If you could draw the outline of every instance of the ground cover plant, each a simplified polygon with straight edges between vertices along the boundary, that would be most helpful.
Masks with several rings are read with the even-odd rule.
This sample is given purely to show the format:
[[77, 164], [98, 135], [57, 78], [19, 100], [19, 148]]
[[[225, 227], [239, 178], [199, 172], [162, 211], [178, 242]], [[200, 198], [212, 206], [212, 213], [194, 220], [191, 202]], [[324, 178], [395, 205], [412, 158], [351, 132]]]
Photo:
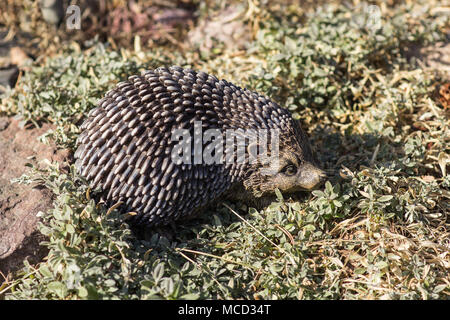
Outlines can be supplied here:
[[[39, 230], [46, 237], [47, 257], [35, 266], [28, 263], [0, 286], [0, 295], [7, 299], [404, 299], [448, 299], [450, 294], [449, 261], [450, 240], [449, 221], [450, 176], [448, 172], [450, 141], [448, 108], [439, 97], [439, 88], [449, 80], [444, 72], [426, 69], [408, 55], [408, 47], [432, 45], [439, 41], [448, 41], [449, 16], [432, 9], [441, 6], [440, 2], [380, 4], [379, 28], [367, 28], [367, 5], [322, 5], [307, 12], [296, 5], [272, 5], [250, 0], [236, 18], [251, 30], [252, 38], [243, 49], [229, 48], [219, 41], [213, 51], [188, 46], [168, 51], [163, 45], [144, 49], [136, 39], [132, 48], [119, 50], [109, 43], [94, 39], [81, 45], [75, 42], [62, 46], [51, 55], [37, 61], [22, 76], [16, 87], [2, 96], [0, 112], [38, 125], [45, 120], [56, 127], [41, 137], [42, 142], [55, 141], [59, 147], [73, 150], [82, 120], [109, 88], [133, 73], [163, 65], [178, 65], [202, 70], [269, 96], [300, 119], [329, 178], [321, 189], [292, 198], [277, 192], [277, 201], [260, 212], [241, 203], [219, 203], [194, 220], [156, 230], [142, 239], [135, 236], [127, 225], [127, 214], [120, 215], [115, 207], [106, 207], [93, 201], [95, 193], [76, 172], [72, 163], [49, 163], [45, 169], [30, 164], [30, 171], [15, 182], [43, 185], [54, 193], [54, 208], [41, 214]], [[199, 17], [221, 7], [212, 2], [199, 6]]]

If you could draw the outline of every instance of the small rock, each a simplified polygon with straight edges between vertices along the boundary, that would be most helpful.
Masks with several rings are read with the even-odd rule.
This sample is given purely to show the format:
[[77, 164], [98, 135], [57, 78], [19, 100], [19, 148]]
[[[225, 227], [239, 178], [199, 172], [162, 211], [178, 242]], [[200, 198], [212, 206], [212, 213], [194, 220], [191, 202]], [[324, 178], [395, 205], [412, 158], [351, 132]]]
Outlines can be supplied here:
[[8, 86], [12, 88], [13, 87], [14, 87], [17, 80], [19, 74], [19, 70], [17, 66], [11, 65], [10, 66], [4, 67], [0, 67], [0, 86], [6, 87]]
[[20, 67], [24, 66], [27, 60], [31, 59], [25, 52], [22, 48], [18, 47], [12, 47], [10, 50], [10, 59], [11, 63]]

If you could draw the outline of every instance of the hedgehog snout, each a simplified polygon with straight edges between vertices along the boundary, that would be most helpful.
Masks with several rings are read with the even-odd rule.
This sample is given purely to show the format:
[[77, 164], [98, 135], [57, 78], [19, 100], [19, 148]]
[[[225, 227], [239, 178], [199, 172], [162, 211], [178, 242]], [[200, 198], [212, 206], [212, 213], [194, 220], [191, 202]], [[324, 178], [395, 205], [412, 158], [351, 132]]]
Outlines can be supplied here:
[[318, 187], [325, 181], [327, 176], [324, 171], [315, 166], [310, 163], [306, 162], [299, 169], [299, 173], [297, 176], [297, 185], [302, 189], [306, 190], [310, 190], [314, 189]]

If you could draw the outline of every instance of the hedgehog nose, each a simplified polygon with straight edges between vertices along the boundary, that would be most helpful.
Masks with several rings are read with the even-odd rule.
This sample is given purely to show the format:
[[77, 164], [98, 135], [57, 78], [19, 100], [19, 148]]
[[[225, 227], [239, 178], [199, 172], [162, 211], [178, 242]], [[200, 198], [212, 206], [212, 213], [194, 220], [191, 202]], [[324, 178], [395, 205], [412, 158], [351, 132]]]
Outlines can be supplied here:
[[299, 185], [303, 188], [307, 190], [311, 190], [317, 187], [322, 184], [325, 180], [327, 175], [324, 171], [309, 163], [307, 163], [303, 165], [301, 169], [301, 173], [299, 179]]

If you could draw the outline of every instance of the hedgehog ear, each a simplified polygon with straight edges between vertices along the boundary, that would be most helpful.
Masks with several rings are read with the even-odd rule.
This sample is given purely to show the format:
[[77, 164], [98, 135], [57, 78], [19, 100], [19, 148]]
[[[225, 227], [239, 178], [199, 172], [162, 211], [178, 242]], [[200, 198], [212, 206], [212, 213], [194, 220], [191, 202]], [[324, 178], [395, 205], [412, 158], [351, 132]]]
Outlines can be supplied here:
[[249, 157], [249, 165], [257, 165], [265, 166], [270, 165], [272, 158], [271, 160], [270, 154], [270, 150], [268, 150], [266, 146], [261, 146], [256, 140], [255, 142], [251, 142], [247, 147], [247, 153]]

